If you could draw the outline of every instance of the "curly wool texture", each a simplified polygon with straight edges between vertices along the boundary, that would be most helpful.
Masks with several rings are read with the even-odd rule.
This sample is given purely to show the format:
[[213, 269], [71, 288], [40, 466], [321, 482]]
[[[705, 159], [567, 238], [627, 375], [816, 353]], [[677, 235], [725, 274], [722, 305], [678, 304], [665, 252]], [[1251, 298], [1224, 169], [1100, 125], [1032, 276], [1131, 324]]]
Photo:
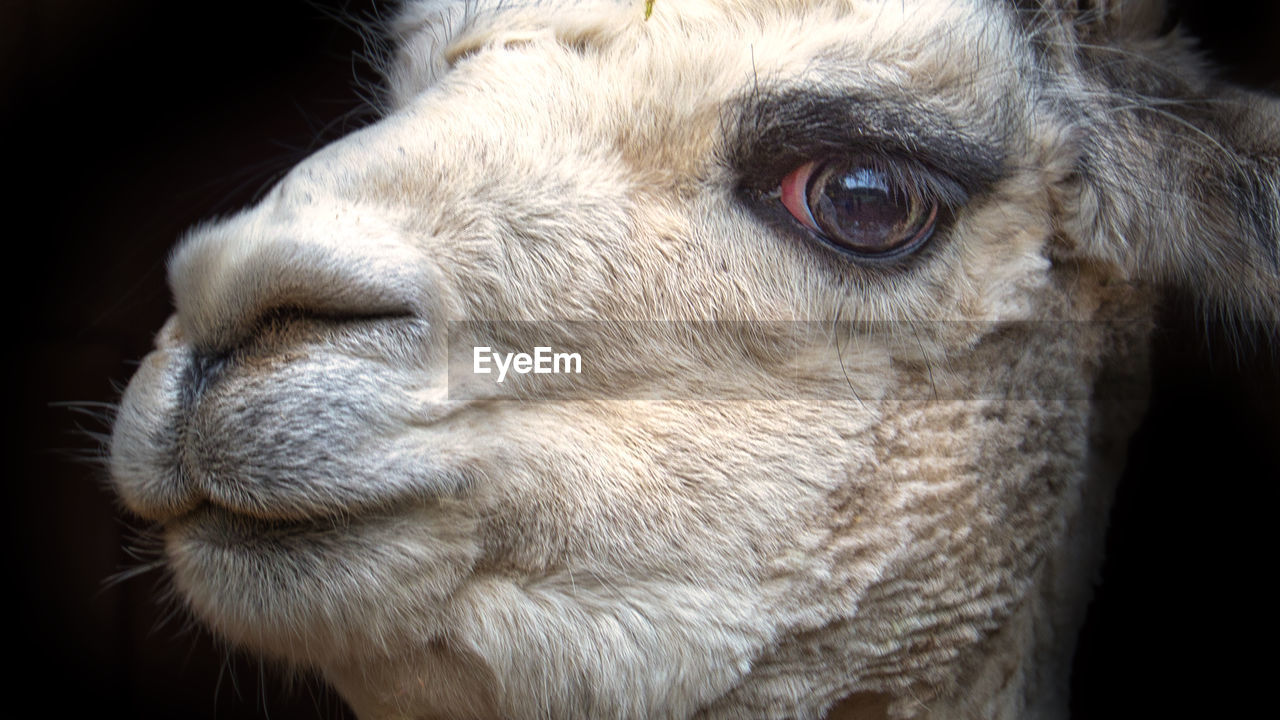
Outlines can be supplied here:
[[[194, 614], [230, 642], [322, 672], [363, 718], [816, 718], [830, 712], [901, 718], [1065, 718], [1067, 676], [1127, 438], [1143, 407], [1148, 334], [1160, 284], [1189, 283], [1213, 311], [1271, 324], [1279, 319], [1277, 102], [1218, 84], [1176, 35], [1158, 35], [1160, 3], [854, 1], [714, 2], [644, 3], [407, 3], [394, 26], [383, 119], [303, 161], [254, 208], [189, 233], [168, 267], [177, 310], [125, 394], [111, 444], [113, 481], [129, 509], [164, 526], [167, 564]], [[921, 251], [886, 264], [841, 257], [789, 221], [772, 192], [783, 174], [814, 158], [869, 154], [947, 175], [955, 206]], [[504, 387], [459, 385], [451, 356], [459, 322], [479, 320], [477, 346], [572, 345], [588, 370], [579, 379], [522, 375]]]

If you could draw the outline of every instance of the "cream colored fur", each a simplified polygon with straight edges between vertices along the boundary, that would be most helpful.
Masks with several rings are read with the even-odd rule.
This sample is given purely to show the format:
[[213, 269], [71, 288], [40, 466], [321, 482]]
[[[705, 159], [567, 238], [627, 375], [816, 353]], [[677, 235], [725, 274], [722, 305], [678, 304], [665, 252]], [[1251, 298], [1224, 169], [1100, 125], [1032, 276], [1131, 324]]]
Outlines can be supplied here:
[[[1147, 337], [1157, 285], [1191, 280], [1212, 308], [1273, 322], [1276, 313], [1276, 103], [1230, 90], [1232, 103], [1212, 105], [1216, 86], [1176, 37], [1154, 39], [1153, 24], [1121, 7], [983, 0], [720, 2], [658, 0], [647, 22], [642, 2], [408, 3], [398, 21], [385, 118], [306, 159], [252, 209], [190, 232], [169, 264], [176, 311], [124, 396], [112, 443], [112, 477], [128, 508], [161, 526], [172, 579], [195, 615], [228, 641], [321, 672], [364, 718], [820, 718], [842, 701], [897, 718], [1065, 718], [1067, 670], [1096, 567], [1112, 489], [1143, 402]], [[790, 90], [872, 98], [948, 119], [954, 131], [1001, 157], [999, 174], [902, 269], [864, 268], [766, 223], [746, 205], [732, 159], [753, 99]], [[507, 327], [513, 343], [573, 342], [588, 368], [572, 393], [539, 392], [557, 379], [522, 376], [514, 398], [464, 393], [450, 382], [449, 323], [464, 320], [544, 321]], [[1141, 79], [1153, 58], [1175, 70], [1185, 105], [1159, 105]], [[1083, 46], [1120, 48], [1100, 65]]]

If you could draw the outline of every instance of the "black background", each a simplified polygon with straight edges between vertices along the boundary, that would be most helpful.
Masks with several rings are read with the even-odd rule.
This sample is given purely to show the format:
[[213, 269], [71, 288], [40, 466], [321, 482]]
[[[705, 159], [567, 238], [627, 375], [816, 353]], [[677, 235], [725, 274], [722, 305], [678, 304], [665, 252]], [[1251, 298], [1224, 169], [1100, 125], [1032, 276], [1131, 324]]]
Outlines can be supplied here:
[[[58, 403], [113, 402], [170, 310], [163, 272], [167, 252], [188, 225], [242, 207], [310, 151], [371, 119], [355, 89], [374, 75], [356, 55], [362, 42], [336, 15], [371, 13], [373, 2], [94, 0], [20, 0], [0, 5], [0, 93], [4, 172], [7, 322], [20, 328], [5, 357], [17, 387], [6, 403], [9, 570], [11, 687], [9, 703], [46, 717], [213, 718], [341, 718], [349, 713], [319, 682], [289, 682], [279, 669], [224, 649], [156, 599], [161, 579], [153, 572], [106, 587], [104, 579], [136, 563], [123, 549], [136, 534], [108, 491], [104, 470], [89, 461], [99, 446], [85, 431], [104, 432], [103, 423]], [[1157, 339], [1156, 389], [1147, 423], [1132, 443], [1132, 457], [1113, 520], [1108, 561], [1077, 658], [1072, 707], [1077, 718], [1241, 713], [1270, 689], [1276, 633], [1269, 580], [1275, 569], [1274, 486], [1280, 475], [1280, 374], [1272, 351], [1233, 352], [1216, 328], [1199, 327], [1187, 301], [1171, 300]], [[1184, 20], [1237, 80], [1274, 89], [1280, 76], [1280, 14], [1272, 3], [1180, 2]]]

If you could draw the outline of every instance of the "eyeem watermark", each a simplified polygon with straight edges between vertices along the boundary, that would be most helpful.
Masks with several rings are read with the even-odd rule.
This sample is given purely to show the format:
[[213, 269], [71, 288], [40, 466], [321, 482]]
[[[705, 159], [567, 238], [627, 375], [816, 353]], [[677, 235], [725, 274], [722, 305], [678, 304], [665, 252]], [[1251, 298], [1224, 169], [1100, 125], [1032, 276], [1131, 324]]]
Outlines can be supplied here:
[[[449, 322], [446, 350], [447, 398], [459, 402], [508, 400], [520, 402], [614, 399], [651, 400], [780, 400], [821, 397], [871, 404], [880, 400], [935, 402], [974, 400], [1002, 402], [1018, 400], [1087, 402], [1090, 393], [1105, 392], [1108, 397], [1144, 390], [1139, 374], [1146, 366], [1120, 363], [1106, 369], [1106, 385], [1069, 382], [1074, 367], [1063, 362], [1074, 341], [1086, 351], [1097, 338], [1123, 338], [1145, 330], [1139, 324], [1126, 328], [1130, 321], [1106, 322], [1107, 327], [1065, 321], [997, 322], [991, 321], [895, 322], [781, 321], [528, 321], [470, 320]], [[1019, 362], [1008, 363], [1004, 341], [1017, 341]]]
[[478, 346], [473, 348], [473, 374], [490, 374], [497, 370], [497, 383], [503, 383], [509, 371], [513, 371], [518, 374], [581, 374], [581, 357], [579, 353], [555, 353], [550, 346], [535, 346], [533, 353], [498, 353], [488, 346]]

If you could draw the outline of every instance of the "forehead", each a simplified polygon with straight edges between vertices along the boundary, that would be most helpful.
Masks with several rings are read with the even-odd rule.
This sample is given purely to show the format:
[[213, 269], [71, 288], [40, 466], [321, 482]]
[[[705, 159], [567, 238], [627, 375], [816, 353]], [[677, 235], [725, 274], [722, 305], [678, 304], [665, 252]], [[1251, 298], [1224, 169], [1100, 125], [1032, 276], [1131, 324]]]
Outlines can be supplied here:
[[681, 80], [697, 84], [715, 78], [737, 87], [758, 81], [849, 82], [897, 87], [916, 85], [922, 90], [977, 83], [1001, 75], [1007, 84], [1007, 66], [1026, 57], [1016, 14], [1007, 4], [981, 0], [655, 0], [651, 17], [645, 18], [645, 1], [560, 0], [453, 2], [423, 0], [406, 4], [394, 27], [402, 50], [393, 73], [417, 78], [419, 86], [429, 85], [449, 64], [489, 45], [550, 36], [581, 53], [594, 53], [611, 62], [612, 73], [641, 75], [661, 85], [663, 70], [678, 69]]
[[[645, 20], [643, 2], [558, 1], [422, 2], [408, 4], [397, 27], [402, 53], [390, 76], [394, 106], [406, 106], [458, 64], [487, 48], [517, 48], [549, 39], [575, 59], [572, 65], [507, 64], [500, 67], [504, 79], [516, 81], [492, 86], [497, 92], [527, 96], [533, 106], [553, 115], [571, 106], [584, 132], [600, 133], [651, 167], [678, 169], [682, 157], [709, 157], [716, 149], [708, 145], [754, 108], [761, 96], [799, 96], [791, 90], [828, 97], [871, 98], [901, 110], [893, 114], [953, 118], [947, 125], [994, 129], [1008, 137], [1031, 96], [1024, 84], [1036, 73], [1016, 14], [1008, 5], [987, 0], [830, 0], [824, 1], [656, 0], [651, 17]], [[677, 147], [680, 156], [664, 157]]]

